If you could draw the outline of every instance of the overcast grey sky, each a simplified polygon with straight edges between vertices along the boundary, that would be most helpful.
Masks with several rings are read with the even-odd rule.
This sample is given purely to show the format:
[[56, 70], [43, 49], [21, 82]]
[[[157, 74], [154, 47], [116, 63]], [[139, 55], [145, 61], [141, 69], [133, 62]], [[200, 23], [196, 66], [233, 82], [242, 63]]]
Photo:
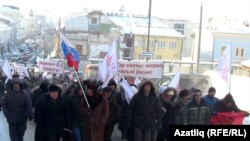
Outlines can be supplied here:
[[[96, 9], [101, 9], [107, 11], [116, 11], [124, 4], [126, 11], [131, 12], [138, 13], [148, 15], [148, 8], [149, 0], [60, 0], [62, 1], [56, 0], [1, 0], [0, 4], [14, 4], [20, 6], [22, 10], [26, 11], [30, 11], [31, 8], [38, 12], [45, 11], [45, 9], [49, 10], [51, 14], [57, 17], [62, 17], [69, 14], [71, 12], [77, 11], [81, 11], [85, 7]], [[192, 20], [198, 21], [199, 17], [200, 7], [202, 0], [152, 0], [152, 15], [164, 18], [184, 18]], [[225, 15], [230, 16], [250, 19], [250, 0], [203, 0], [204, 14], [204, 18], [212, 16], [223, 16]]]

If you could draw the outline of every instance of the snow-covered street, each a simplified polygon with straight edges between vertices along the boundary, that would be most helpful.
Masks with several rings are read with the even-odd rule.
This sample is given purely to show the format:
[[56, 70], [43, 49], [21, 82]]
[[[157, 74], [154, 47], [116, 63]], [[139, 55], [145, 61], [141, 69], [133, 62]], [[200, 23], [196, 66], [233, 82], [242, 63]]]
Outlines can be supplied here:
[[[0, 111], [0, 141], [10, 141], [8, 130], [8, 125], [6, 119], [3, 114], [3, 111]], [[25, 133], [24, 140], [25, 141], [34, 141], [34, 135], [35, 127], [35, 123], [32, 121], [28, 121], [28, 123], [27, 127], [28, 127]], [[121, 139], [121, 137], [120, 132], [116, 129], [113, 134], [112, 139], [115, 141], [125, 141]]]

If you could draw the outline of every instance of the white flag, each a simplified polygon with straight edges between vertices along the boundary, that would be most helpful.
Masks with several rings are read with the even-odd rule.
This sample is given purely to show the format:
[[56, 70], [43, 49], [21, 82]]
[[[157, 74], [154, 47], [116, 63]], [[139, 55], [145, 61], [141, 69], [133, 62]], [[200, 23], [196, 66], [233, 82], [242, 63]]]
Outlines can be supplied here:
[[118, 62], [117, 47], [117, 43], [115, 39], [112, 43], [111, 48], [111, 49], [108, 54], [107, 59], [107, 65], [109, 69], [109, 74], [113, 75], [114, 76], [118, 74]]
[[5, 60], [4, 64], [2, 68], [2, 69], [4, 73], [7, 77], [7, 79], [10, 79], [11, 81], [12, 77], [12, 69], [8, 61], [9, 60]]
[[231, 80], [230, 81], [231, 69], [231, 48], [232, 48], [231, 44], [229, 44], [224, 51], [223, 51], [217, 66], [217, 71], [219, 74], [223, 79], [224, 80], [229, 84]]
[[108, 70], [108, 72], [104, 80], [103, 88], [104, 86], [105, 88], [108, 84], [108, 83], [110, 80], [111, 79], [118, 74], [118, 65], [119, 67], [118, 61], [117, 48], [117, 44], [116, 40], [114, 40], [111, 45], [111, 48], [107, 55], [103, 61], [107, 60], [106, 61], [106, 63]]
[[180, 79], [180, 72], [178, 71], [172, 79], [168, 86], [169, 87], [178, 88]]
[[108, 68], [106, 58], [107, 60], [107, 54], [103, 61], [98, 64], [98, 80], [102, 81], [103, 82], [104, 82], [106, 77], [108, 74]]
[[128, 104], [129, 104], [135, 93], [135, 91], [133, 91], [133, 90], [125, 78], [121, 75], [120, 75], [122, 79], [122, 82], [121, 80], [120, 84], [123, 88], [125, 92], [125, 98]]

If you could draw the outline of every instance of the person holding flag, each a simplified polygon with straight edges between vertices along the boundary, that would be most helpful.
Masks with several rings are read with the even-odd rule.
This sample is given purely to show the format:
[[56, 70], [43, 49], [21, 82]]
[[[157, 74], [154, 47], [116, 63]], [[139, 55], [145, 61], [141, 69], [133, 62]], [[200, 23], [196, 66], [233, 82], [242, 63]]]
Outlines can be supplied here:
[[60, 41], [62, 50], [64, 54], [67, 59], [67, 63], [69, 67], [73, 68], [77, 78], [77, 80], [82, 91], [84, 95], [84, 98], [89, 109], [90, 107], [90, 106], [85, 93], [83, 89], [82, 85], [78, 76], [79, 65], [80, 61], [80, 56], [78, 52], [66, 37], [59, 31], [58, 32], [58, 33], [60, 37]]
[[90, 110], [86, 102], [88, 101], [83, 99], [82, 98], [80, 109], [82, 117], [83, 115], [84, 121], [84, 141], [104, 141], [105, 127], [106, 126], [109, 115], [109, 103], [106, 97], [100, 94], [100, 93], [98, 90], [98, 86], [97, 82], [95, 82], [89, 81], [91, 82], [87, 82], [87, 89], [86, 91], [88, 100], [90, 105]]
[[244, 117], [250, 116], [249, 115], [249, 113], [238, 108], [232, 95], [229, 93], [222, 99], [218, 101], [214, 108], [213, 112], [214, 114], [210, 121], [211, 123], [211, 124], [215, 125], [219, 124], [226, 125], [238, 124], [241, 125], [243, 121]]

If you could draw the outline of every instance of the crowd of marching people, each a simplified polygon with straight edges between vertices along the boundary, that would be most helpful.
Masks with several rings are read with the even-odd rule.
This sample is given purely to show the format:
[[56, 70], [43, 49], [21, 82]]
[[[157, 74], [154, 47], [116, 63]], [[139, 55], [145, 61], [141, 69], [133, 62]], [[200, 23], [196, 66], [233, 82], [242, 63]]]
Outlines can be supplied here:
[[20, 79], [18, 75], [14, 75], [12, 80], [6, 80], [5, 76], [1, 75], [0, 78], [0, 108], [3, 112], [9, 125], [9, 134], [11, 141], [22, 141], [27, 127], [27, 120], [34, 121], [36, 124], [34, 141], [58, 141], [62, 138], [72, 141], [112, 141], [111, 137], [115, 127], [117, 125], [122, 134], [122, 138], [131, 141], [170, 141], [170, 125], [207, 125], [211, 124], [211, 118], [219, 112], [243, 112], [248, 117], [248, 113], [239, 109], [236, 104], [231, 94], [227, 94], [222, 100], [215, 97], [216, 91], [215, 87], [210, 87], [207, 94], [203, 94], [202, 91], [196, 88], [183, 89], [178, 91], [174, 88], [167, 88], [160, 92], [153, 82], [146, 80], [142, 81], [140, 85], [129, 84], [133, 87], [137, 89], [129, 104], [126, 99], [126, 90], [121, 87], [117, 82], [111, 79], [106, 87], [102, 87], [103, 82], [91, 80], [81, 80], [80, 83], [76, 81], [71, 82], [65, 77], [55, 80], [49, 80], [45, 79], [40, 75], [33, 77]]

